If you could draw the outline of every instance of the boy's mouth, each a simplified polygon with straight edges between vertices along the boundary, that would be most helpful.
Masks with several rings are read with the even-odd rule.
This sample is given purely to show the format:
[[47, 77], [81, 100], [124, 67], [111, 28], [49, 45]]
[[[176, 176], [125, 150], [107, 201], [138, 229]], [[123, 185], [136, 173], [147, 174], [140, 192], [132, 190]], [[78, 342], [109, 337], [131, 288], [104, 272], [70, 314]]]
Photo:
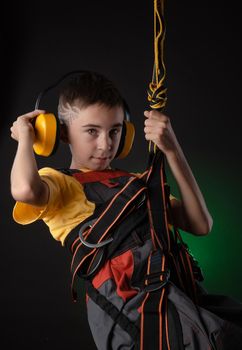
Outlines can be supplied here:
[[111, 158], [109, 157], [92, 157], [95, 159], [102, 161], [108, 160]]
[[93, 156], [93, 158], [100, 159], [108, 159], [112, 156], [109, 154], [101, 154], [99, 155]]

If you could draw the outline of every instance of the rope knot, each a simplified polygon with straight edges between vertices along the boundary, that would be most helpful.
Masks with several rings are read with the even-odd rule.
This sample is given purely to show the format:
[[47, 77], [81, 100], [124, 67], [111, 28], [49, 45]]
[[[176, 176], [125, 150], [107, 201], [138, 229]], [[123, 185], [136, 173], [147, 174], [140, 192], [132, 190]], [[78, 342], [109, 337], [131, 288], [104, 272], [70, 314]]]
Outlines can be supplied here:
[[166, 94], [167, 90], [168, 89], [163, 86], [162, 81], [157, 84], [153, 82], [150, 83], [147, 91], [148, 95], [148, 100], [150, 103], [150, 107], [153, 109], [160, 109], [160, 110], [164, 108], [166, 104], [167, 100], [167, 96]]

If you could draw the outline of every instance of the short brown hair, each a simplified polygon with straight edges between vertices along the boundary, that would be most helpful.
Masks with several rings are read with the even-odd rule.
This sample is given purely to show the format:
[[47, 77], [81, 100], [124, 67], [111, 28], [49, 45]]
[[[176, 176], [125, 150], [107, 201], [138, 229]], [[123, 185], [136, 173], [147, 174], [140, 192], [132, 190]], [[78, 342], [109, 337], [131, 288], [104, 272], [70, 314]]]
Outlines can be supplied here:
[[103, 104], [111, 108], [117, 106], [122, 106], [125, 110], [125, 104], [123, 99], [121, 95], [115, 85], [108, 79], [104, 76], [98, 73], [90, 71], [82, 71], [84, 72], [77, 73], [72, 76], [60, 91], [59, 106], [73, 105], [77, 102], [80, 107], [87, 107], [90, 105], [98, 103]]

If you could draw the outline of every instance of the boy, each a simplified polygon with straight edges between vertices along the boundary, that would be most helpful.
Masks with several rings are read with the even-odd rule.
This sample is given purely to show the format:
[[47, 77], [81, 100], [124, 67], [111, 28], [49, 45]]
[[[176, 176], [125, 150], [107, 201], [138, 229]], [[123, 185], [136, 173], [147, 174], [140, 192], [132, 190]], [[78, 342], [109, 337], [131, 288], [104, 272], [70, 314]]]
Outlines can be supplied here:
[[[72, 157], [70, 168], [86, 170], [103, 170], [108, 168], [117, 151], [120, 139], [124, 115], [123, 100], [117, 91], [106, 78], [99, 77], [99, 86], [95, 80], [95, 74], [83, 75], [79, 81], [75, 78], [77, 82], [76, 90], [80, 84], [83, 90], [81, 95], [70, 99], [72, 86], [66, 90], [67, 97], [60, 97], [59, 114], [62, 125], [62, 140], [70, 145]], [[154, 142], [165, 155], [172, 172], [177, 182], [181, 196], [181, 201], [173, 197], [171, 202], [175, 227], [197, 235], [207, 235], [212, 229], [212, 219], [199, 188], [177, 140], [168, 117], [156, 111], [144, 111], [146, 117], [144, 131], [146, 140]], [[19, 143], [11, 174], [11, 191], [14, 199], [19, 202], [14, 212], [17, 217], [22, 202], [33, 207], [27, 207], [34, 211], [34, 215], [40, 215], [44, 218], [43, 210], [47, 210], [46, 206], [50, 206], [50, 201], [57, 200], [51, 197], [56, 195], [57, 189], [53, 189], [53, 184], [46, 174], [52, 169], [44, 170], [39, 174], [33, 150], [34, 136], [34, 130], [31, 121], [39, 114], [46, 111], [37, 110], [18, 117], [11, 128], [11, 137]], [[113, 96], [107, 97], [103, 93], [101, 89], [109, 90]], [[58, 234], [59, 240], [63, 241], [68, 232]], [[88, 79], [93, 82], [88, 87]], [[87, 216], [90, 212], [89, 210], [83, 217]], [[45, 177], [41, 177], [42, 172]]]
[[[73, 176], [51, 168], [45, 168], [38, 170], [33, 149], [34, 137], [34, 130], [31, 121], [41, 113], [46, 113], [42, 110], [36, 110], [17, 118], [11, 128], [11, 137], [19, 142], [11, 173], [11, 190], [13, 198], [17, 201], [13, 213], [14, 220], [21, 224], [28, 224], [38, 219], [42, 219], [47, 225], [53, 237], [64, 246], [70, 233], [81, 223], [92, 215], [97, 205], [88, 196], [84, 184], [80, 184]], [[63, 90], [60, 96], [58, 109], [61, 126], [61, 137], [63, 141], [69, 144], [72, 158], [69, 168], [87, 172], [97, 171], [101, 173], [107, 169], [111, 169], [111, 163], [117, 153], [123, 126], [125, 111], [124, 101], [112, 82], [101, 75], [93, 72], [85, 72], [72, 78]], [[203, 196], [188, 164], [172, 128], [170, 120], [167, 116], [157, 111], [145, 111], [144, 133], [147, 141], [152, 141], [164, 154], [179, 188], [181, 200], [170, 195], [173, 223], [169, 217], [170, 223], [183, 230], [196, 235], [207, 235], [211, 230], [213, 221], [205, 203]], [[100, 282], [100, 276], [108, 272], [110, 278], [116, 281], [122, 308], [137, 296], [137, 291], [130, 286], [130, 262], [133, 258], [125, 252], [122, 259], [122, 254], [111, 259], [105, 264], [93, 280], [95, 287], [101, 290], [103, 281]], [[107, 321], [100, 333], [98, 329], [104, 321], [98, 322], [89, 319], [96, 344], [99, 349], [116, 349], [123, 346], [127, 349], [133, 348], [134, 344], [133, 340], [126, 334], [113, 331], [113, 325]], [[90, 308], [95, 312], [94, 305]], [[110, 336], [112, 332], [117, 333], [112, 335], [112, 340]]]

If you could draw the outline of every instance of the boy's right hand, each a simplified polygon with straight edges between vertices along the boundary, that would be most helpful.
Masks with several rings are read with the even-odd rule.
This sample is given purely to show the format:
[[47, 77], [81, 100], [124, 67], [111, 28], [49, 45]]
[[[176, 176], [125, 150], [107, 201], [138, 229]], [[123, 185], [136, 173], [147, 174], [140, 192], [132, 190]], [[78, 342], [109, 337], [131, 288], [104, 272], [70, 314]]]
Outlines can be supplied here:
[[43, 110], [35, 110], [31, 112], [30, 112], [18, 117], [10, 129], [11, 133], [11, 137], [15, 140], [19, 142], [23, 140], [31, 140], [32, 144], [34, 143], [35, 135], [34, 128], [32, 123], [33, 119], [39, 115], [40, 114], [46, 112]]

